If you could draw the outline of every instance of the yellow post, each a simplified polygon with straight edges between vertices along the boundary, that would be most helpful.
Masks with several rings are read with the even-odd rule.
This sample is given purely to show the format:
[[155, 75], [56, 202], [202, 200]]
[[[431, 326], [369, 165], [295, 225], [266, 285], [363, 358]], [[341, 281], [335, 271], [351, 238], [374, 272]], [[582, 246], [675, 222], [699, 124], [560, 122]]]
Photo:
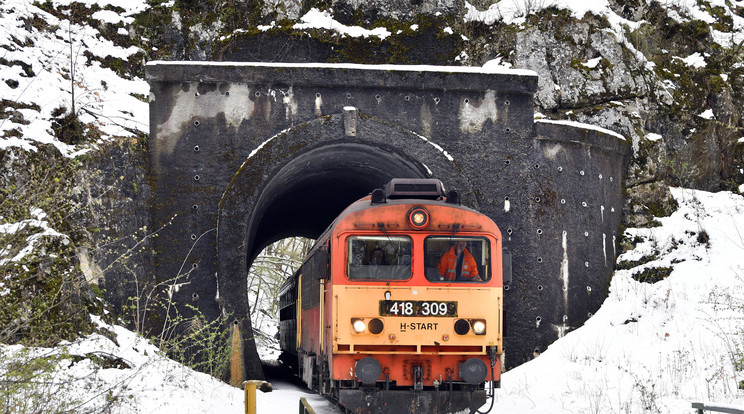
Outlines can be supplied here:
[[301, 397], [300, 400], [299, 413], [302, 414], [316, 414], [313, 408], [312, 408], [304, 397]]
[[256, 414], [256, 392], [257, 382], [261, 381], [245, 381], [244, 384], [245, 406], [245, 414]]
[[233, 331], [231, 343], [230, 372], [230, 384], [236, 387], [240, 385], [245, 380], [245, 371], [243, 353], [243, 343], [238, 321], [233, 324]]

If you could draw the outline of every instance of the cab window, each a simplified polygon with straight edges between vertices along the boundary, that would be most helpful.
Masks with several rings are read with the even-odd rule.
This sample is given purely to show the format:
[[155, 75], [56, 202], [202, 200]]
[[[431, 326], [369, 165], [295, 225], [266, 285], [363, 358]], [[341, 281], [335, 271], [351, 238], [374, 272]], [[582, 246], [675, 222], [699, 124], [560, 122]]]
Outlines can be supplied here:
[[353, 280], [405, 280], [411, 277], [411, 238], [403, 236], [352, 236], [347, 239], [347, 276]]
[[490, 245], [486, 237], [429, 236], [425, 240], [425, 255], [426, 277], [429, 281], [440, 282], [453, 282], [476, 283], [488, 281], [491, 277], [490, 260]]

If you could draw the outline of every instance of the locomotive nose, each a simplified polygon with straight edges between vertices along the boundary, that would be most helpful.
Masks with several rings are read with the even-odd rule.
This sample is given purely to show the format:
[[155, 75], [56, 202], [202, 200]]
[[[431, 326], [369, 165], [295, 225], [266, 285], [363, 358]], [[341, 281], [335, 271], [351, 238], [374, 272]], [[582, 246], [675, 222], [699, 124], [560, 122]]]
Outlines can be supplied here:
[[467, 383], [472, 384], [479, 384], [483, 382], [487, 376], [487, 369], [486, 365], [482, 360], [475, 358], [471, 358], [466, 361], [460, 365], [460, 375]]
[[382, 368], [379, 362], [375, 358], [371, 357], [365, 357], [358, 361], [357, 361], [355, 369], [357, 378], [364, 384], [374, 384], [375, 382], [380, 376], [382, 372]]

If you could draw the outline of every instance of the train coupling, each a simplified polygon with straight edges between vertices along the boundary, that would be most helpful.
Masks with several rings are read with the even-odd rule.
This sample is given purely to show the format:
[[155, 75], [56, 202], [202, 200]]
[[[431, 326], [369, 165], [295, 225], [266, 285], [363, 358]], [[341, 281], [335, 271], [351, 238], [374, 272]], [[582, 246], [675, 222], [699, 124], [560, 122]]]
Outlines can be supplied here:
[[488, 350], [488, 352], [490, 360], [491, 367], [495, 367], [498, 357], [498, 347], [496, 346], [490, 346]]

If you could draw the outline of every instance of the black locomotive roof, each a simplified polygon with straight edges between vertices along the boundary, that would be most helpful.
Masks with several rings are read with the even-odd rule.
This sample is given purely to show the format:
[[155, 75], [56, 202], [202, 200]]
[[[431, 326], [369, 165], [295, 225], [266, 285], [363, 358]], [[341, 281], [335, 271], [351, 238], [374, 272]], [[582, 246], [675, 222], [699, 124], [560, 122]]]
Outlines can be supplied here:
[[368, 209], [386, 206], [411, 204], [420, 205], [431, 205], [444, 206], [474, 212], [478, 212], [471, 208], [459, 204], [459, 194], [454, 190], [449, 192], [445, 195], [444, 187], [438, 179], [393, 179], [382, 189], [376, 189], [369, 195], [353, 203], [340, 213], [317, 240], [323, 240], [339, 221], [350, 214]]

